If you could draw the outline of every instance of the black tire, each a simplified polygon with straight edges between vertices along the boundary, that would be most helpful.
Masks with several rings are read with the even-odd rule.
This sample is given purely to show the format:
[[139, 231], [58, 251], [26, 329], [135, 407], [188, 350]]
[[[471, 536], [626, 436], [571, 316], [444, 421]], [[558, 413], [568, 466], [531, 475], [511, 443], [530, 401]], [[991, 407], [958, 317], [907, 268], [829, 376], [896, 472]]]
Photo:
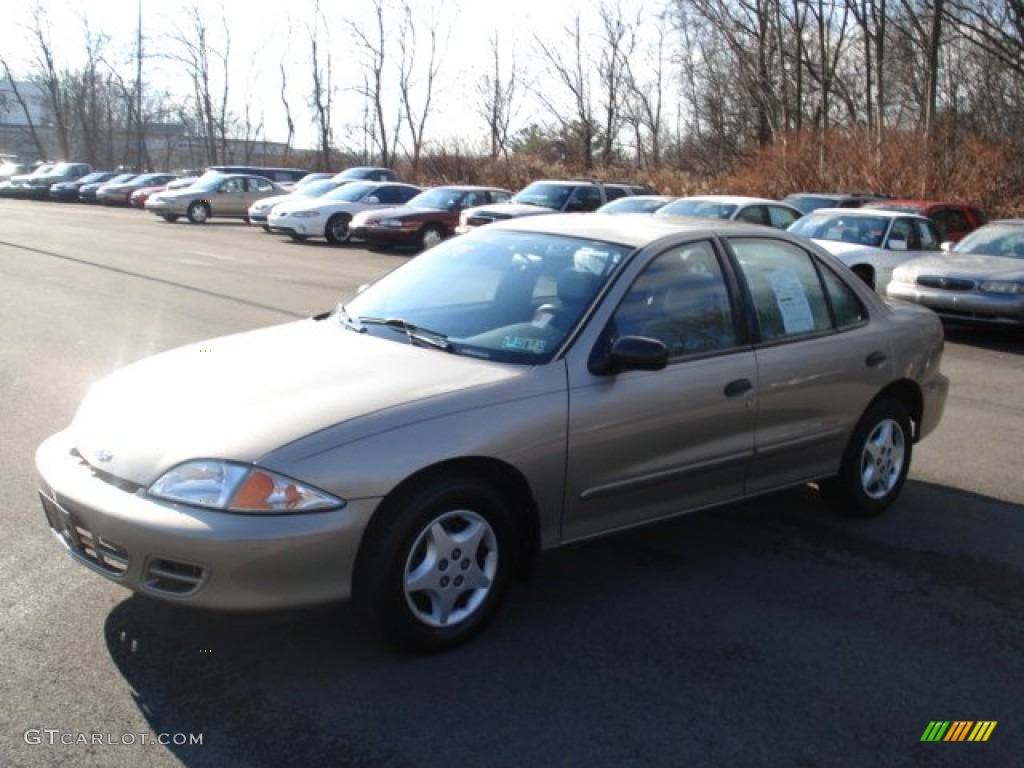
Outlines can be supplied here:
[[823, 497], [842, 514], [856, 518], [870, 518], [880, 515], [898, 496], [904, 484], [911, 463], [913, 438], [910, 417], [905, 406], [897, 400], [884, 399], [874, 403], [866, 411], [858, 423], [846, 448], [838, 474], [819, 483]]
[[210, 205], [202, 201], [195, 201], [190, 203], [187, 209], [186, 215], [189, 221], [194, 224], [203, 224], [210, 218], [211, 212]]
[[328, 221], [325, 228], [325, 237], [328, 242], [332, 244], [343, 244], [348, 242], [351, 238], [351, 232], [349, 228], [349, 224], [351, 217], [346, 214], [334, 214]]
[[401, 648], [417, 652], [433, 652], [453, 647], [470, 639], [490, 622], [500, 605], [516, 566], [517, 532], [508, 506], [494, 488], [470, 476], [452, 475], [419, 485], [386, 504], [371, 523], [360, 556], [356, 574], [355, 595], [386, 639]]
[[441, 243], [446, 237], [445, 231], [440, 226], [431, 224], [424, 227], [419, 234], [419, 242], [420, 250], [427, 250]]
[[173, 223], [177, 221], [179, 217], [177, 214], [161, 214], [161, 216], [165, 221]]

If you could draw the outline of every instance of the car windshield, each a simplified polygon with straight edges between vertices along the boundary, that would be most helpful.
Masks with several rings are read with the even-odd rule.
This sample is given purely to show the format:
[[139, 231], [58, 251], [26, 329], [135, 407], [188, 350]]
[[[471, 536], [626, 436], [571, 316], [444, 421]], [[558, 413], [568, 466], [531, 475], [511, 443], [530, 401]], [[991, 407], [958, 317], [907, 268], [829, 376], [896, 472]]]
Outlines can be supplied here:
[[122, 174], [109, 179], [106, 183], [112, 184], [121, 183], [130, 180], [134, 178], [135, 174], [128, 173], [126, 174]]
[[880, 246], [888, 223], [886, 218], [863, 215], [811, 213], [798, 220], [788, 230], [795, 234], [810, 238], [842, 242], [847, 242], [876, 247]]
[[984, 226], [965, 236], [953, 249], [957, 253], [975, 254], [1018, 259], [1024, 259], [1024, 225], [1001, 225], [995, 224]]
[[144, 186], [150, 184], [154, 185], [156, 184], [163, 183], [167, 176], [167, 174], [159, 173], [142, 174], [131, 181], [138, 186]]
[[663, 207], [671, 201], [671, 198], [660, 198], [644, 197], [624, 197], [609, 203], [598, 209], [598, 212], [605, 213], [651, 213]]
[[377, 188], [376, 183], [348, 183], [324, 194], [322, 198], [346, 202], [355, 202], [359, 201]]
[[218, 173], [215, 175], [209, 175], [205, 174], [193, 183], [189, 188], [197, 191], [206, 192], [211, 192], [216, 190], [224, 181], [226, 176]]
[[94, 172], [82, 177], [79, 181], [84, 184], [96, 182], [105, 180], [108, 177], [108, 173], [104, 172]]
[[626, 246], [569, 237], [485, 228], [445, 242], [417, 257], [364, 290], [339, 312], [339, 319], [350, 328], [408, 344], [427, 337], [431, 345], [458, 354], [494, 361], [530, 365], [545, 363], [553, 357], [609, 279], [633, 249]]
[[448, 187], [440, 187], [427, 190], [415, 196], [408, 201], [407, 205], [412, 207], [436, 210], [442, 210], [451, 211], [457, 208], [465, 193], [460, 189]]
[[556, 209], [561, 209], [565, 204], [573, 188], [567, 185], [538, 182], [529, 185], [511, 198], [512, 202]]
[[328, 179], [322, 180], [314, 181], [306, 184], [301, 187], [294, 190], [293, 194], [297, 196], [310, 197], [318, 197], [338, 187], [338, 182]]
[[736, 210], [738, 205], [724, 203], [703, 199], [691, 199], [689, 200], [678, 200], [660, 209], [659, 215], [682, 215], [708, 218], [729, 219]]

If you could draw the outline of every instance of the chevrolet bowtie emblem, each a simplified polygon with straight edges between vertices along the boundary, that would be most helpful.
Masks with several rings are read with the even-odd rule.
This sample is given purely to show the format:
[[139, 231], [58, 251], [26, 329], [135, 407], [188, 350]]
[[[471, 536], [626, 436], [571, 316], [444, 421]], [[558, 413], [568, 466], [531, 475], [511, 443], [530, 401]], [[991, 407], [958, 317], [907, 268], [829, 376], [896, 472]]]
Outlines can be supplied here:
[[94, 458], [97, 462], [104, 463], [109, 463], [113, 458], [113, 454], [109, 451], [101, 449], [94, 452]]

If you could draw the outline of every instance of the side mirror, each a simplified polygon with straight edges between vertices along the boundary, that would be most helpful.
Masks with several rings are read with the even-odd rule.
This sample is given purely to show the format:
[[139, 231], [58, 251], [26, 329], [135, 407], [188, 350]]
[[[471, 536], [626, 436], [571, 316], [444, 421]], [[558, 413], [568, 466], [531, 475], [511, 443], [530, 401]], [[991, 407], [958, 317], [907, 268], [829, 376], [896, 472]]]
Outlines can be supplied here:
[[907, 240], [903, 239], [898, 239], [890, 238], [888, 245], [888, 249], [896, 251], [904, 251], [908, 250], [908, 245]]
[[948, 253], [952, 251], [955, 244], [953, 241], [945, 241], [940, 244], [940, 250], [946, 253]]
[[624, 336], [617, 339], [605, 356], [593, 356], [589, 365], [590, 372], [596, 375], [608, 375], [630, 370], [643, 370], [650, 371], [661, 370], [667, 365], [669, 354], [666, 345], [662, 342], [652, 338], [639, 336]]
[[381, 203], [377, 196], [372, 195], [364, 198], [363, 202], [367, 204], [374, 205]]

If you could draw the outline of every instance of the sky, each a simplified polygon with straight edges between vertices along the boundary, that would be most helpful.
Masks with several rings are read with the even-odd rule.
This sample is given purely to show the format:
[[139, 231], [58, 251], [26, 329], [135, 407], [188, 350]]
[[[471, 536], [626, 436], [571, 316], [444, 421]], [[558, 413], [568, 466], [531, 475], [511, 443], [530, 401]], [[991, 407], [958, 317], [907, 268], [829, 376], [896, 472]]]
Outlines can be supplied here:
[[[307, 105], [311, 89], [309, 30], [312, 23], [314, 0], [206, 0], [199, 5], [208, 20], [211, 49], [223, 44], [220, 10], [222, 6], [231, 32], [229, 92], [231, 110], [239, 114], [247, 104], [252, 115], [262, 114], [268, 140], [285, 140], [286, 124], [280, 97], [280, 64], [287, 62], [290, 107], [297, 124], [296, 146], [312, 147], [316, 139]], [[450, 22], [444, 25], [449, 34], [439, 77], [440, 86], [427, 128], [428, 137], [441, 142], [455, 137], [482, 143], [487, 129], [475, 109], [474, 89], [490, 62], [490, 37], [495, 30], [510, 57], [512, 50], [523, 68], [528, 67], [534, 34], [555, 35], [578, 14], [594, 19], [597, 0], [411, 0], [416, 14], [439, 13]], [[85, 58], [83, 31], [86, 19], [91, 31], [110, 37], [109, 52], [126, 80], [134, 77], [133, 55], [138, 14], [141, 7], [146, 62], [144, 79], [150, 84], [177, 94], [187, 93], [189, 82], [179, 66], [154, 54], [170, 48], [169, 35], [187, 28], [185, 10], [200, 0], [5, 0], [4, 22], [0, 25], [0, 51], [18, 76], [30, 71], [34, 48], [26, 28], [32, 24], [32, 9], [38, 4], [46, 11], [58, 67], [80, 68]], [[330, 29], [334, 74], [340, 85], [334, 112], [337, 135], [346, 121], [358, 122], [360, 101], [351, 91], [362, 75], [347, 33], [346, 19], [371, 21], [369, 0], [319, 0]], [[525, 96], [517, 118], [521, 125], [528, 124], [538, 107]], [[624, 7], [640, 9], [642, 0], [618, 0]]]

